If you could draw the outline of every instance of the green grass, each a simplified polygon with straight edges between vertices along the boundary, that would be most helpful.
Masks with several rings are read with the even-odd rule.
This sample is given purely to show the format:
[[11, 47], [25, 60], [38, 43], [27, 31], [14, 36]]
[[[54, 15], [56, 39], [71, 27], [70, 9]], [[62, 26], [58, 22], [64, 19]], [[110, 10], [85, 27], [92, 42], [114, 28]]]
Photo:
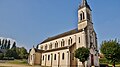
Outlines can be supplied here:
[[[110, 66], [108, 67], [112, 67], [112, 63], [108, 62], [107, 59], [103, 58], [100, 58], [99, 60], [100, 64], [108, 64]], [[120, 62], [116, 62], [116, 67], [120, 67]]]
[[[120, 64], [117, 64], [114, 66], [119, 67], [120, 67]], [[112, 67], [112, 64], [107, 64], [111, 67]]]
[[5, 63], [16, 64], [27, 64], [27, 60], [23, 59], [25, 60], [14, 60], [8, 61]]

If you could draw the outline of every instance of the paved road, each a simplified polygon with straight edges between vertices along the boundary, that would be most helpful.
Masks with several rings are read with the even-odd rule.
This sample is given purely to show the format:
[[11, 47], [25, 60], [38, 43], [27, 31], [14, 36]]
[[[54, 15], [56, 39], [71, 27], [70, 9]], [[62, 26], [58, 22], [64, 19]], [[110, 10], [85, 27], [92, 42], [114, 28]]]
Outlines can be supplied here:
[[0, 63], [0, 66], [4, 66], [11, 67], [42, 67], [40, 66], [32, 66], [21, 64], [14, 64], [4, 63]]

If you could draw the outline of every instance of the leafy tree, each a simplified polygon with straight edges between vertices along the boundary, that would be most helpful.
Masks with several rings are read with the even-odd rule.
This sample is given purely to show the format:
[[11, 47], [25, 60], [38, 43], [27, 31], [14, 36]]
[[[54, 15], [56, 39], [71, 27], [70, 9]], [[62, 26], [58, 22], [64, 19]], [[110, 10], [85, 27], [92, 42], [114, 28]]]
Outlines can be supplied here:
[[4, 54], [2, 53], [0, 53], [0, 60], [2, 60], [4, 56]]
[[6, 57], [14, 57], [16, 60], [18, 57], [18, 55], [15, 50], [11, 49], [8, 49], [6, 53], [3, 55]]
[[120, 46], [119, 42], [116, 41], [118, 40], [109, 40], [111, 41], [106, 41], [102, 42], [101, 49], [100, 48], [101, 51], [104, 55], [106, 59], [113, 63], [113, 66], [115, 67], [115, 62], [119, 61], [120, 59], [119, 55], [120, 57]]
[[2, 41], [2, 46], [4, 43], [4, 38]]
[[14, 53], [13, 50], [9, 49], [10, 50], [7, 50], [6, 54], [5, 52], [5, 57], [13, 57]]
[[78, 48], [75, 52], [75, 57], [79, 59], [79, 61], [81, 61], [84, 67], [85, 67], [85, 60], [86, 62], [88, 58], [90, 53], [89, 49], [84, 47], [80, 47], [82, 48]]
[[1, 49], [4, 49], [4, 39], [2, 40]]
[[28, 55], [27, 50], [23, 47], [18, 47], [10, 49], [13, 51], [16, 51], [14, 52], [16, 56], [13, 57], [16, 59], [27, 59]]
[[4, 45], [4, 49], [8, 48], [7, 47], [7, 40], [6, 38]]
[[28, 54], [26, 49], [23, 47], [21, 47], [20, 50], [20, 55], [19, 53], [20, 58], [25, 59], [27, 59], [27, 54]]

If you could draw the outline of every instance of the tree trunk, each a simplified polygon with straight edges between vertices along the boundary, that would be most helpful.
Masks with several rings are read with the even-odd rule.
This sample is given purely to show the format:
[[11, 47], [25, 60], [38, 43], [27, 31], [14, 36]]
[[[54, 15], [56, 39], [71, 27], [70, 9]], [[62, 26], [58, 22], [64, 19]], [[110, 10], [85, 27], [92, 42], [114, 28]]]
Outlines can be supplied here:
[[85, 67], [85, 62], [82, 62], [83, 66], [84, 67]]

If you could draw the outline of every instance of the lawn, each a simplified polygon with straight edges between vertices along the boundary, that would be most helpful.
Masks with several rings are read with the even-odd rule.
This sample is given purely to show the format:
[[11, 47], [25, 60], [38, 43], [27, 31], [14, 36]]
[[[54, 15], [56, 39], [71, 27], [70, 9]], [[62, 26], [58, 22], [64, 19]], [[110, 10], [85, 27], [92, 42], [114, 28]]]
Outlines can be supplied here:
[[27, 64], [27, 60], [23, 59], [24, 60], [11, 60], [6, 62], [6, 63], [17, 64]]
[[[103, 58], [100, 58], [99, 60], [100, 64], [108, 64], [109, 67], [112, 67], [112, 63], [108, 62], [107, 59]], [[120, 62], [117, 62], [116, 65], [116, 67], [120, 67]]]

